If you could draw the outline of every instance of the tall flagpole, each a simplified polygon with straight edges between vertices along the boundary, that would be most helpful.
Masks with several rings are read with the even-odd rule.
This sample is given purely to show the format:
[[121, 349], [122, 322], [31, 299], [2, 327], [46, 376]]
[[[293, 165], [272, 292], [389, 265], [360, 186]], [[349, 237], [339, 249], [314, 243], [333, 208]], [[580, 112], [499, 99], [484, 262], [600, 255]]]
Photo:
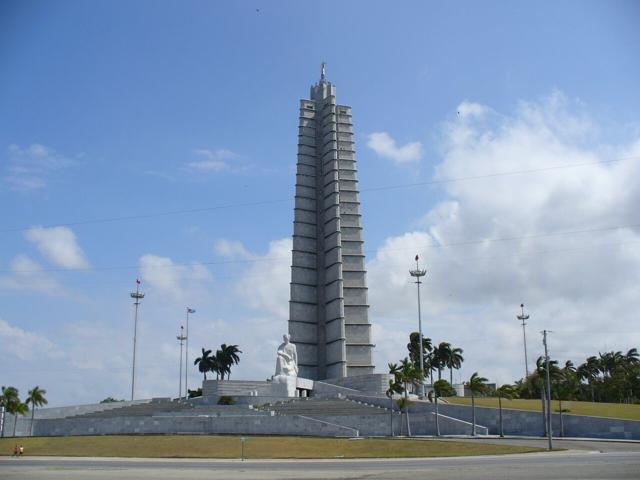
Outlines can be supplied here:
[[182, 396], [182, 375], [183, 371], [182, 369], [183, 355], [182, 357], [183, 351], [183, 343], [186, 338], [184, 334], [184, 326], [181, 325], [180, 330], [180, 335], [176, 337], [179, 341], [180, 346], [179, 377], [179, 391], [178, 400], [180, 400]]
[[186, 309], [186, 324], [185, 347], [185, 368], [184, 372], [185, 378], [185, 399], [188, 398], [188, 378], [189, 358], [188, 354], [189, 330], [189, 315], [195, 313], [195, 310], [188, 307]]
[[423, 338], [421, 316], [421, 311], [420, 288], [421, 283], [420, 278], [426, 275], [426, 270], [419, 268], [419, 256], [415, 255], [416, 266], [416, 270], [410, 270], [410, 275], [416, 278], [417, 289], [418, 307], [419, 344], [419, 353], [420, 357], [419, 364], [419, 368], [421, 376], [420, 382], [421, 388], [421, 397], [425, 397], [425, 390], [424, 379], [425, 375], [424, 368], [424, 361]]
[[135, 304], [134, 324], [133, 347], [132, 370], [131, 393], [131, 400], [134, 401], [135, 387], [135, 382], [136, 352], [137, 334], [138, 312], [138, 308], [140, 304], [140, 300], [144, 297], [144, 293], [140, 292], [140, 287], [141, 281], [138, 279], [136, 279], [136, 291], [130, 293], [131, 298], [135, 299], [134, 306]]

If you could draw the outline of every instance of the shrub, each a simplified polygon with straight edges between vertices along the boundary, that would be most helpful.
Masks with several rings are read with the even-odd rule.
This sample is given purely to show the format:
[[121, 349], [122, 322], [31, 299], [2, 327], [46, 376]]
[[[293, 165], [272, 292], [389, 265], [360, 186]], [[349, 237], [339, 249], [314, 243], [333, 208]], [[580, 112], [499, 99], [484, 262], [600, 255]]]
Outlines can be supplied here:
[[447, 380], [442, 379], [435, 382], [433, 386], [439, 398], [440, 397], [448, 397], [456, 395], [456, 391]]
[[220, 405], [233, 405], [235, 404], [235, 400], [231, 396], [223, 395], [222, 397], [221, 395], [217, 403]]

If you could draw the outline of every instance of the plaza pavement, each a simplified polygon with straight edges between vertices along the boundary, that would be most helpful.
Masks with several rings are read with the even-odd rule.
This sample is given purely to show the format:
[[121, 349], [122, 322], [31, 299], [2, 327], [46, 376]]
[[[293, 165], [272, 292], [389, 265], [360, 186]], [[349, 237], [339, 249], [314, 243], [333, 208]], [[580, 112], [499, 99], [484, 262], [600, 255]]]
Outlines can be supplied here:
[[[556, 440], [556, 447], [570, 449], [566, 451], [492, 456], [410, 459], [250, 460], [145, 459], [32, 457], [19, 458], [0, 457], [0, 476], [3, 480], [122, 479], [239, 479], [396, 479], [400, 480], [425, 478], [431, 480], [450, 479], [465, 480], [488, 479], [510, 479], [515, 480], [536, 479], [640, 479], [640, 442], [606, 442], [574, 439], [569, 440]], [[545, 439], [504, 439], [490, 438], [465, 440], [545, 447]]]

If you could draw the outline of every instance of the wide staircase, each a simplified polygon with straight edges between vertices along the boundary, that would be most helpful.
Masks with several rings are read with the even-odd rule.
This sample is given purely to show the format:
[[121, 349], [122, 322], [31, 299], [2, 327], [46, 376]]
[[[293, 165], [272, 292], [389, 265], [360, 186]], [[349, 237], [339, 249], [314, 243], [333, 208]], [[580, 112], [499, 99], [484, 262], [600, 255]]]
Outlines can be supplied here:
[[152, 416], [162, 414], [185, 412], [194, 408], [191, 404], [183, 402], [179, 402], [167, 400], [168, 401], [154, 401], [115, 408], [82, 414], [73, 416], [68, 418], [109, 418], [125, 416]]
[[365, 415], [389, 414], [389, 410], [385, 408], [345, 399], [324, 399], [310, 397], [312, 398], [292, 400], [264, 407], [269, 410], [275, 411], [276, 415], [301, 415], [305, 416], [324, 415], [332, 416]]
[[143, 403], [76, 415], [69, 418], [101, 418], [155, 416], [234, 416], [274, 415], [293, 415], [312, 416], [316, 415], [337, 416], [389, 414], [388, 409], [353, 400], [326, 398], [293, 399], [288, 401], [262, 404], [251, 407], [247, 405], [193, 405], [188, 402], [180, 402], [168, 400]]

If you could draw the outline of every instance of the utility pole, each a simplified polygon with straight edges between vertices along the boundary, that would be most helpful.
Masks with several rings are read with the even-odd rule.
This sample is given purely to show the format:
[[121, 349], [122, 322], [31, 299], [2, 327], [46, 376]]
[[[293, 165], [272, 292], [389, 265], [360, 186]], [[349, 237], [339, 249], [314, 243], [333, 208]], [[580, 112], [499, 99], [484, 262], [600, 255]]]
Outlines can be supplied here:
[[526, 374], [525, 379], [529, 376], [528, 364], [527, 353], [526, 330], [526, 322], [529, 318], [528, 314], [524, 315], [524, 304], [520, 304], [522, 312], [521, 315], [517, 315], [517, 318], [522, 321], [523, 334], [524, 346], [525, 366], [525, 370]]
[[182, 375], [183, 369], [182, 371], [183, 349], [183, 341], [187, 338], [184, 334], [184, 326], [180, 325], [180, 334], [176, 337], [179, 341], [180, 347], [180, 357], [179, 364], [180, 362], [179, 373], [179, 391], [178, 400], [182, 399]]
[[426, 276], [426, 270], [421, 270], [419, 267], [419, 255], [415, 255], [416, 269], [410, 271], [410, 275], [416, 278], [417, 289], [418, 307], [419, 338], [419, 353], [420, 357], [419, 364], [421, 384], [421, 397], [425, 398], [424, 371], [424, 362], [423, 339], [421, 316], [421, 304], [420, 293], [421, 277]]
[[185, 348], [185, 369], [184, 373], [185, 377], [185, 400], [188, 396], [188, 375], [189, 361], [188, 350], [189, 328], [189, 315], [195, 313], [195, 309], [191, 309], [190, 307], [186, 307], [186, 325]]
[[140, 304], [140, 300], [144, 297], [144, 293], [140, 292], [140, 287], [141, 281], [138, 279], [136, 279], [136, 291], [130, 293], [131, 298], [135, 299], [134, 306], [135, 304], [134, 325], [133, 346], [132, 369], [131, 396], [131, 400], [134, 400], [135, 386], [135, 382], [136, 374], [135, 376], [136, 356], [137, 330], [138, 316], [138, 308]]
[[546, 400], [547, 408], [547, 424], [548, 446], [549, 450], [553, 450], [552, 435], [552, 428], [551, 401], [551, 387], [550, 382], [549, 359], [547, 343], [547, 333], [551, 333], [546, 330], [543, 330], [543, 341], [545, 352], [545, 371], [546, 382], [547, 396]]

